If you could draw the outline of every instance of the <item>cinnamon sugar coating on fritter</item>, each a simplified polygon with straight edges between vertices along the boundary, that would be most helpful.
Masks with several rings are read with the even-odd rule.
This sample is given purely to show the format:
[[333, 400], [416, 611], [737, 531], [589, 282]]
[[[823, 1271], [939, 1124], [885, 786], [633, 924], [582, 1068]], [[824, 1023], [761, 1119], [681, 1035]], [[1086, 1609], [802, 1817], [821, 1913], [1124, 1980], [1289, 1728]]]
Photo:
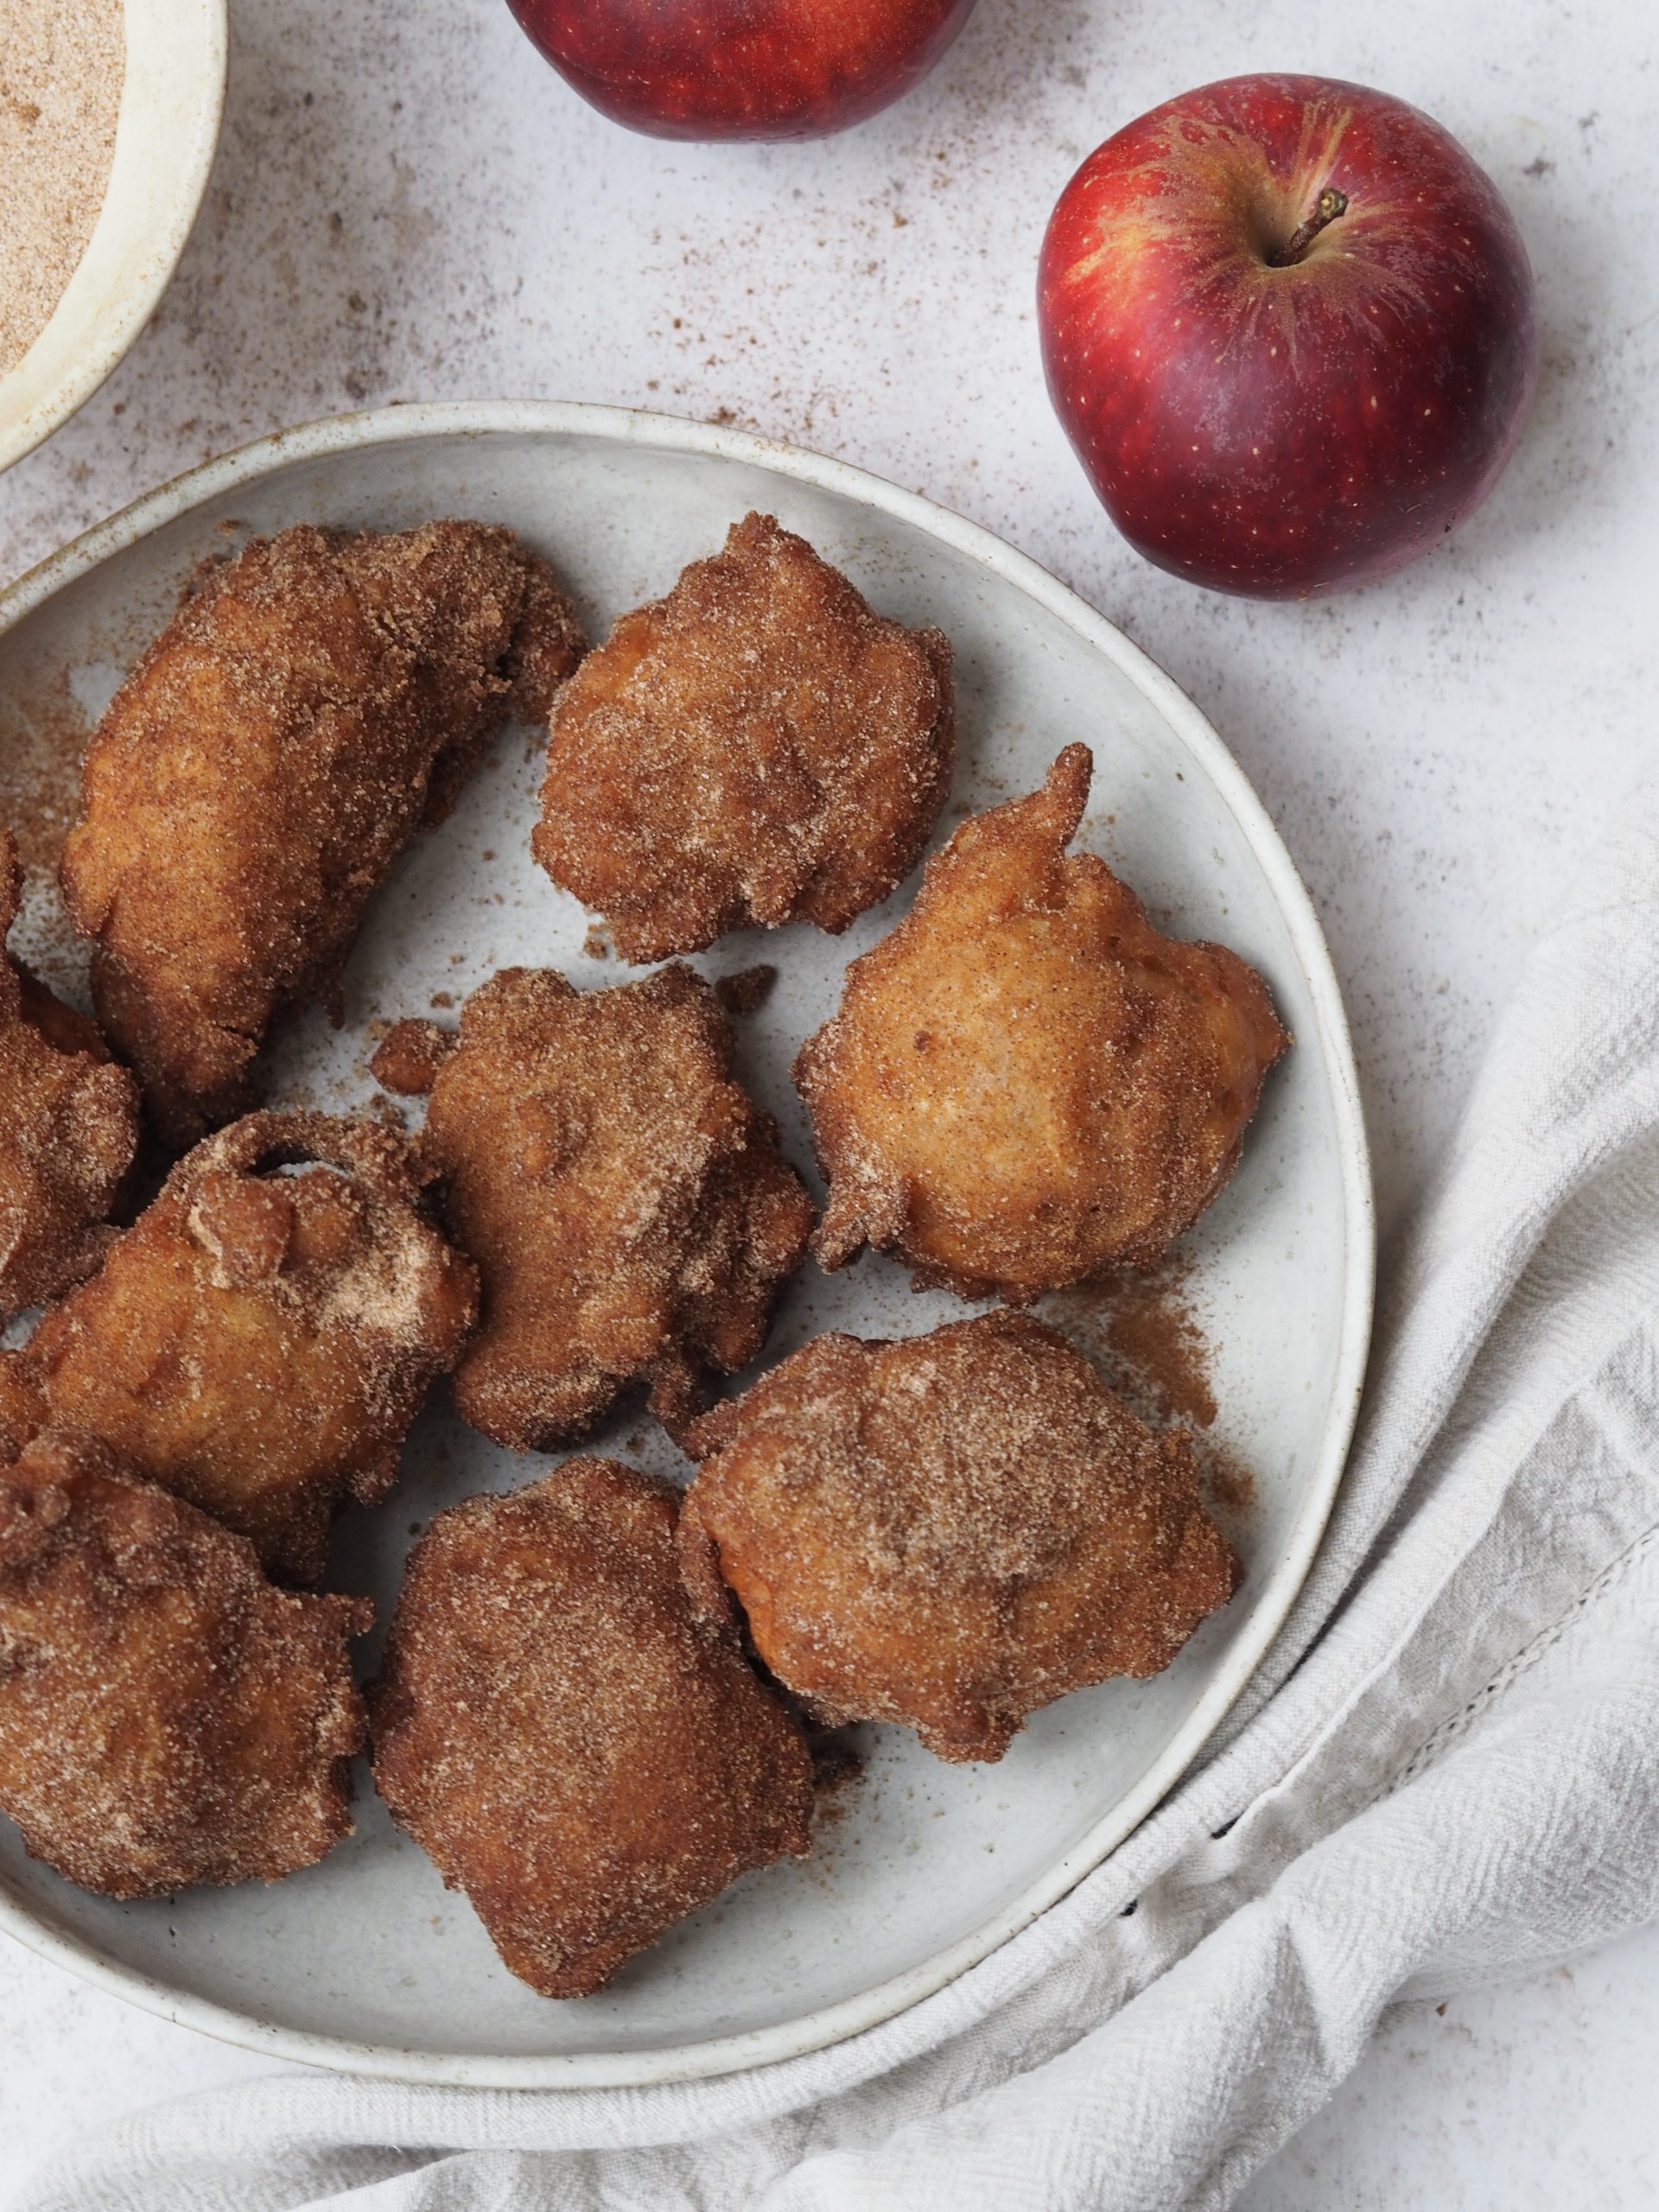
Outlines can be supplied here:
[[831, 1190], [816, 1246], [826, 1268], [840, 1267], [865, 1243], [908, 1261], [921, 1281], [1021, 1303], [1118, 1263], [1151, 1264], [1216, 1197], [1236, 1168], [1266, 1073], [1289, 1045], [1260, 976], [1226, 947], [1168, 938], [1153, 927], [1135, 894], [1094, 854], [1065, 854], [1085, 808], [1092, 766], [1088, 748], [1076, 744], [1061, 752], [1042, 790], [967, 820], [929, 865], [912, 912], [849, 969], [840, 1011], [800, 1051], [795, 1070]]
[[648, 1381], [654, 1410], [673, 1428], [696, 1410], [702, 1370], [733, 1371], [760, 1351], [781, 1285], [803, 1261], [814, 1217], [810, 1197], [778, 1152], [776, 1126], [730, 1077], [734, 1030], [709, 984], [677, 963], [629, 985], [579, 994], [556, 971], [513, 969], [499, 973], [466, 1003], [457, 1048], [437, 1065], [422, 1147], [453, 1236], [478, 1264], [484, 1292], [480, 1325], [455, 1371], [454, 1402], [472, 1425], [512, 1449], [546, 1448], [585, 1432], [632, 1381]]
[[319, 1859], [351, 1830], [347, 1763], [365, 1741], [365, 1716], [347, 1663], [346, 1640], [366, 1630], [373, 1614], [366, 1599], [281, 1592], [263, 1577], [251, 1546], [180, 1499], [132, 1478], [105, 1447], [87, 1438], [42, 1437], [0, 1472], [0, 1810], [18, 1824], [29, 1853], [82, 1887], [124, 1898], [165, 1895], [193, 1885], [276, 1879]]
[[138, 1135], [137, 1088], [128, 1071], [113, 1064], [95, 1025], [66, 1005], [3, 950], [21, 903], [22, 877], [11, 831], [0, 830], [0, 1320], [55, 1296], [94, 1268], [110, 1233], [105, 1226], [136, 1152]]
[[936, 629], [911, 630], [874, 613], [850, 582], [771, 518], [753, 513], [732, 529], [722, 553], [690, 565], [665, 599], [626, 614], [562, 695], [553, 714], [535, 854], [553, 880], [603, 917], [620, 954], [635, 963], [704, 948], [727, 930], [805, 920], [834, 933], [892, 891], [919, 859], [948, 791], [955, 752], [950, 642]]
[[203, 1142], [175, 1168], [156, 1200], [111, 1249], [99, 1274], [45, 1316], [27, 1349], [53, 1425], [103, 1437], [143, 1477], [181, 1494], [252, 1541], [270, 1571], [298, 1582], [321, 1573], [329, 1520], [346, 1502], [375, 1503], [394, 1481], [401, 1443], [434, 1376], [451, 1365], [477, 1310], [475, 1272], [425, 1218], [406, 1141], [374, 1124], [306, 1113], [250, 1116]]
[[431, 1856], [449, 1886], [465, 1890], [509, 1969], [547, 1997], [583, 1996], [747, 1870], [808, 1851], [813, 1770], [801, 1731], [742, 1656], [728, 1618], [699, 1611], [682, 1580], [675, 1550], [677, 1499], [669, 1488], [615, 1461], [582, 1459], [512, 1496], [478, 1496], [438, 1516], [412, 1554], [372, 1702], [376, 1782], [397, 1819]]
[[92, 992], [106, 1031], [137, 1070], [161, 1135], [181, 1146], [249, 1105], [250, 1065], [277, 1017], [313, 995], [331, 997], [367, 899], [416, 829], [446, 811], [488, 740], [511, 714], [541, 721], [582, 649], [572, 607], [545, 568], [508, 530], [447, 520], [404, 533], [347, 535], [302, 526], [251, 543], [210, 578], [149, 649], [98, 725], [83, 769], [82, 817], [66, 843], [61, 880], [76, 926], [93, 941]]
[[1027, 1317], [998, 1312], [891, 1344], [833, 1334], [817, 1338], [693, 1427], [690, 1448], [706, 1458], [682, 1513], [681, 1539], [690, 1555], [712, 1545], [721, 1574], [744, 1608], [755, 1649], [774, 1675], [832, 1724], [861, 1718], [909, 1726], [945, 1760], [997, 1760], [1029, 1712], [1112, 1675], [1148, 1676], [1168, 1665], [1199, 1622], [1231, 1596], [1238, 1573], [1226, 1543], [1202, 1507], [1186, 1435], [1148, 1430], [1058, 1334]]
[[22, 1351], [0, 1351], [0, 1464], [16, 1456], [42, 1427], [45, 1418], [45, 1401], [34, 1365]]

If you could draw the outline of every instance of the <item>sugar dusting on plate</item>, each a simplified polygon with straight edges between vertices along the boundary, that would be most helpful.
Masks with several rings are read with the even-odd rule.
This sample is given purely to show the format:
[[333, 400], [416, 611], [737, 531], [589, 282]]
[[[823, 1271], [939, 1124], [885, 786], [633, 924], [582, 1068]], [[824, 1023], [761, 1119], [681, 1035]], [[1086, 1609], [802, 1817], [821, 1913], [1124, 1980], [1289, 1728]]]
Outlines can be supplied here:
[[1172, 1422], [1189, 1431], [1207, 1499], [1232, 1534], [1251, 1515], [1257, 1499], [1255, 1476], [1234, 1448], [1215, 1433], [1218, 1408], [1211, 1379], [1211, 1351], [1192, 1302], [1190, 1261], [1178, 1251], [1148, 1271], [1126, 1270], [1048, 1295], [1037, 1310], [1075, 1342], [1134, 1410], [1155, 1427]]

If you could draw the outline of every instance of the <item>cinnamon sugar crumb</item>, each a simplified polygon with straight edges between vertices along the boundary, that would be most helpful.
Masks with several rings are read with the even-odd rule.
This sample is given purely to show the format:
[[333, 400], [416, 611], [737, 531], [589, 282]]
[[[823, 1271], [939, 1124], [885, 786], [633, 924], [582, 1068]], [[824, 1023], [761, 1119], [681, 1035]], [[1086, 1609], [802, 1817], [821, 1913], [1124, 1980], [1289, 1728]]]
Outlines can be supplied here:
[[457, 1041], [454, 1034], [428, 1020], [410, 1018], [385, 1027], [382, 1038], [368, 1065], [372, 1074], [387, 1090], [404, 1096], [423, 1096], [429, 1092], [439, 1070]]
[[733, 1016], [747, 1016], [758, 1011], [768, 1001], [778, 981], [779, 969], [772, 963], [760, 963], [717, 979], [714, 985], [715, 993], [723, 1008]]

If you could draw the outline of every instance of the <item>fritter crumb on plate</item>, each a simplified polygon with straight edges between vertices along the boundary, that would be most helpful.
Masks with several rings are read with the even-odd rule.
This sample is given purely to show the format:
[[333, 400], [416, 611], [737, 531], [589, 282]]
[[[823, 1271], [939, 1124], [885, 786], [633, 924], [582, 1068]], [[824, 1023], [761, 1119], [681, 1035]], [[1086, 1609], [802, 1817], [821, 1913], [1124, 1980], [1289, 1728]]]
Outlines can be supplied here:
[[368, 899], [415, 830], [446, 813], [488, 740], [511, 714], [543, 721], [583, 646], [572, 607], [544, 565], [506, 529], [444, 520], [410, 531], [352, 536], [301, 525], [251, 543], [210, 577], [143, 656], [92, 734], [83, 772], [82, 810], [61, 861], [64, 892], [78, 929], [93, 941], [92, 992], [105, 1028], [139, 1073], [158, 1132], [179, 1147], [250, 1105], [250, 1065], [278, 1017], [314, 995], [337, 1001], [340, 971]]
[[682, 1579], [674, 1542], [677, 1501], [671, 1489], [615, 1461], [579, 1458], [512, 1496], [478, 1496], [438, 1516], [411, 1555], [372, 1704], [375, 1781], [397, 1819], [435, 1860], [448, 1885], [465, 1890], [509, 1969], [548, 1998], [585, 1995], [746, 1871], [809, 1850], [813, 1765], [799, 1727], [747, 1664], [721, 1607], [701, 1614]]
[[424, 1018], [408, 1018], [394, 1022], [377, 1046], [370, 1062], [370, 1073], [387, 1090], [404, 1097], [429, 1094], [442, 1065], [457, 1043], [455, 1033]]
[[758, 1013], [767, 1002], [778, 982], [779, 971], [775, 964], [763, 962], [718, 977], [712, 985], [717, 999], [728, 1014], [741, 1018]]
[[731, 1021], [702, 978], [677, 963], [633, 983], [580, 994], [556, 971], [513, 969], [499, 973], [466, 1001], [456, 1050], [441, 1056], [429, 1025], [398, 1025], [372, 1063], [379, 1081], [424, 1070], [437, 1057], [422, 1148], [451, 1233], [478, 1265], [483, 1288], [482, 1319], [454, 1374], [454, 1399], [464, 1419], [514, 1450], [546, 1449], [590, 1428], [632, 1381], [649, 1381], [653, 1410], [674, 1431], [697, 1409], [705, 1369], [732, 1372], [760, 1351], [781, 1285], [804, 1259], [815, 1214], [804, 1185], [778, 1154], [776, 1127], [729, 1076], [734, 1041]]
[[849, 965], [840, 1010], [800, 1051], [795, 1070], [831, 1189], [815, 1248], [826, 1268], [840, 1267], [866, 1243], [908, 1262], [921, 1281], [1021, 1303], [1120, 1263], [1150, 1265], [1217, 1195], [1236, 1168], [1265, 1075], [1290, 1044], [1259, 975], [1226, 947], [1172, 938], [1154, 929], [1135, 894], [1094, 854], [1065, 855], [1086, 806], [1093, 763], [1084, 745], [1060, 753], [1042, 790], [967, 820], [929, 864], [912, 910], [883, 940]]
[[553, 713], [535, 855], [555, 881], [601, 916], [621, 957], [637, 963], [703, 948], [730, 929], [805, 920], [836, 933], [893, 889], [919, 859], [948, 792], [956, 742], [950, 642], [936, 629], [911, 630], [874, 613], [851, 583], [772, 518], [753, 513], [732, 528], [722, 552], [688, 566], [666, 598], [624, 615], [562, 694]]
[[174, 1169], [158, 1198], [111, 1249], [100, 1272], [44, 1317], [26, 1350], [52, 1425], [101, 1436], [143, 1477], [178, 1492], [253, 1541], [268, 1570], [289, 1580], [312, 1582], [322, 1573], [329, 1520], [348, 1499], [372, 1504], [392, 1484], [402, 1441], [434, 1376], [451, 1365], [477, 1311], [475, 1272], [426, 1219], [407, 1141], [374, 1124], [308, 1113], [251, 1115], [203, 1142]]
[[127, 1071], [113, 1064], [95, 1024], [67, 1006], [3, 948], [22, 903], [22, 879], [15, 839], [10, 830], [0, 830], [0, 1321], [58, 1294], [94, 1268], [111, 1232], [105, 1227], [135, 1154], [138, 1139], [138, 1088]]
[[193, 1885], [276, 1879], [319, 1859], [351, 1831], [347, 1761], [364, 1746], [366, 1718], [347, 1662], [346, 1641], [370, 1627], [373, 1610], [366, 1599], [279, 1592], [261, 1574], [251, 1546], [181, 1499], [134, 1478], [101, 1443], [56, 1434], [35, 1440], [0, 1476], [0, 1809], [19, 1826], [29, 1853], [79, 1886], [124, 1899], [165, 1895]]
[[743, 1609], [756, 1652], [772, 1674], [830, 1726], [861, 1718], [912, 1726], [929, 1750], [950, 1761], [998, 1760], [1027, 1714], [1070, 1692], [1116, 1675], [1148, 1676], [1167, 1666], [1200, 1622], [1232, 1596], [1238, 1568], [1200, 1501], [1189, 1440], [1179, 1430], [1154, 1434], [1129, 1411], [1061, 1336], [1027, 1317], [997, 1311], [896, 1343], [820, 1336], [693, 1427], [689, 1447], [704, 1460], [679, 1523], [690, 1580], [709, 1551]]

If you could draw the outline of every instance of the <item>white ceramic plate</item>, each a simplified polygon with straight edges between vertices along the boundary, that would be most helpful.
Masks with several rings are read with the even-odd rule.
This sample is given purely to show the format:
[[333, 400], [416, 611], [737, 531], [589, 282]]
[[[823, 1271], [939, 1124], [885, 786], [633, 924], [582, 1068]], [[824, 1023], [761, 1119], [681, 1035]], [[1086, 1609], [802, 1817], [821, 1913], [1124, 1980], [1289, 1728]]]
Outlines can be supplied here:
[[227, 63], [226, 0], [124, 0], [125, 71], [109, 185], [85, 253], [47, 324], [21, 360], [0, 378], [0, 470], [21, 458], [73, 415], [107, 378], [144, 328], [180, 259], [205, 192], [221, 124]]
[[[1255, 1473], [1258, 1503], [1236, 1533], [1247, 1572], [1242, 1592], [1154, 1681], [1109, 1683], [1039, 1713], [1000, 1765], [945, 1767], [898, 1730], [868, 1730], [869, 1765], [809, 1860], [753, 1875], [588, 2000], [542, 2001], [499, 1967], [477, 1920], [362, 1789], [357, 1836], [318, 1867], [282, 1884], [125, 1906], [81, 1894], [30, 1861], [0, 1821], [0, 1922], [42, 1953], [172, 2018], [289, 2058], [409, 2080], [512, 2086], [640, 2082], [733, 2071], [830, 2044], [918, 2002], [1005, 1941], [1095, 1866], [1169, 1789], [1243, 1685], [1294, 1598], [1325, 1522], [1348, 1443], [1368, 1339], [1373, 1250], [1365, 1143], [1340, 998], [1309, 900], [1260, 804], [1204, 718], [1131, 644], [1035, 565], [975, 527], [852, 468], [711, 427], [588, 407], [506, 404], [398, 409], [291, 431], [194, 472], [71, 545], [0, 601], [0, 734], [65, 687], [94, 715], [201, 557], [297, 520], [397, 528], [450, 513], [511, 523], [556, 563], [598, 638], [620, 611], [661, 592], [752, 505], [800, 531], [890, 615], [941, 625], [956, 645], [962, 739], [952, 814], [1034, 787], [1063, 742], [1086, 740], [1097, 766], [1085, 841], [1107, 854], [1176, 931], [1227, 941], [1265, 972], [1297, 1046], [1270, 1083], [1238, 1176], [1188, 1242], [1224, 1442]], [[556, 964], [589, 987], [626, 973], [583, 952], [586, 918], [530, 861], [537, 760], [524, 733], [509, 733], [442, 829], [416, 842], [376, 900], [349, 967], [345, 1031], [308, 1015], [275, 1057], [275, 1097], [347, 1108], [369, 1100], [364, 1026], [470, 989], [506, 962]], [[797, 1044], [833, 1009], [844, 963], [890, 927], [911, 898], [911, 883], [838, 941], [806, 929], [727, 938], [698, 963], [715, 975], [772, 958], [783, 976], [766, 1009], [741, 1024], [741, 1073], [783, 1123], [789, 1155], [809, 1169], [810, 1145], [786, 1071]], [[448, 1501], [541, 1471], [486, 1445], [435, 1404], [416, 1427], [392, 1501], [341, 1525], [333, 1581], [391, 1603], [410, 1531]], [[786, 1297], [768, 1358], [831, 1326], [875, 1336], [917, 1332], [963, 1309], [944, 1295], [915, 1295], [899, 1268], [869, 1258], [833, 1279], [809, 1266]], [[639, 1413], [602, 1431], [596, 1447], [684, 1472], [667, 1440]], [[60, 982], [74, 980], [62, 934], [42, 900], [29, 910], [20, 945]]]

